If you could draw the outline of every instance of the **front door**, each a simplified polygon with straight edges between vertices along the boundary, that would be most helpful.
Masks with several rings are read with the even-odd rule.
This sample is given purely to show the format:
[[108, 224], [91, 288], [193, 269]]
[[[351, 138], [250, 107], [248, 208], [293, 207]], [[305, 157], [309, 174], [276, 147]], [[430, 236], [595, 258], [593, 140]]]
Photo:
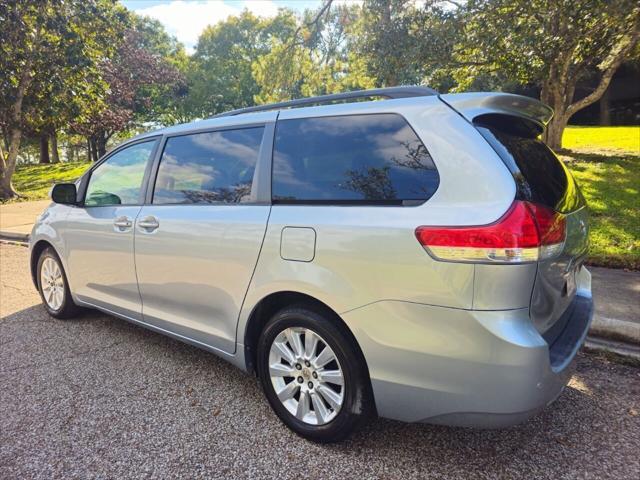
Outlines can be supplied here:
[[257, 204], [254, 178], [264, 132], [263, 125], [168, 137], [158, 168], [151, 202], [143, 207], [137, 219], [135, 237], [135, 259], [145, 322], [229, 353], [234, 352], [237, 319], [261, 248], [270, 209], [269, 204]]
[[102, 162], [90, 173], [83, 206], [71, 208], [63, 235], [68, 255], [68, 272], [70, 286], [77, 299], [135, 319], [141, 319], [141, 302], [138, 290], [133, 254], [134, 240], [134, 225], [144, 199], [144, 181], [150, 159], [159, 140], [153, 139], [119, 149]]

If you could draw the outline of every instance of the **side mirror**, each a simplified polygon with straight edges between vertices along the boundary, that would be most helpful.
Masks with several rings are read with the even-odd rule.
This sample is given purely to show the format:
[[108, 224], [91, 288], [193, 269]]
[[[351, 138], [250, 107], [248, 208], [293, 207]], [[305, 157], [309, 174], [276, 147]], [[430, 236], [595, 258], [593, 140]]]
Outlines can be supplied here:
[[53, 202], [60, 204], [73, 205], [77, 204], [76, 194], [77, 195], [76, 185], [73, 183], [62, 183], [54, 185], [51, 191], [51, 198]]

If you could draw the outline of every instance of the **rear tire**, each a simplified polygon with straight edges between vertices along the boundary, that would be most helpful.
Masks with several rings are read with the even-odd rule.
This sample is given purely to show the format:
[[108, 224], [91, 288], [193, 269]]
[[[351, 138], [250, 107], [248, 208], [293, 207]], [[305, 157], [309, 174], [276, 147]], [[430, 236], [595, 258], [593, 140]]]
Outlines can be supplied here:
[[39, 292], [44, 306], [47, 311], [52, 317], [60, 319], [67, 319], [75, 317], [81, 312], [81, 308], [74, 303], [70, 292], [67, 279], [62, 263], [54, 250], [50, 246], [42, 252], [38, 260], [37, 267], [37, 283]]
[[371, 405], [366, 367], [351, 340], [341, 325], [328, 315], [305, 306], [292, 306], [279, 311], [266, 325], [258, 341], [257, 356], [258, 374], [266, 396], [275, 412], [287, 426], [302, 437], [321, 443], [335, 442], [344, 439], [368, 417]]

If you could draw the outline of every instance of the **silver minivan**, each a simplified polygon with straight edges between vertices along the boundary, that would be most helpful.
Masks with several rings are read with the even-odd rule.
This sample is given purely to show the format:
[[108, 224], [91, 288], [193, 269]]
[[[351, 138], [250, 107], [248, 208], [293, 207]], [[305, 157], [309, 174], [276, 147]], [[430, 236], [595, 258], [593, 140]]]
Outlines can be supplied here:
[[440, 95], [426, 87], [396, 87], [305, 99], [229, 112], [212, 118], [140, 135], [111, 151], [74, 184], [57, 184], [52, 191], [53, 204], [40, 216], [30, 236], [31, 270], [47, 311], [55, 318], [71, 318], [85, 308], [95, 308], [210, 351], [258, 376], [268, 400], [280, 419], [298, 434], [321, 443], [342, 439], [371, 414], [403, 421], [497, 428], [523, 421], [558, 398], [570, 377], [576, 353], [584, 340], [593, 313], [589, 272], [582, 266], [588, 249], [588, 221], [585, 201], [571, 174], [539, 138], [553, 111], [531, 98], [499, 93]]

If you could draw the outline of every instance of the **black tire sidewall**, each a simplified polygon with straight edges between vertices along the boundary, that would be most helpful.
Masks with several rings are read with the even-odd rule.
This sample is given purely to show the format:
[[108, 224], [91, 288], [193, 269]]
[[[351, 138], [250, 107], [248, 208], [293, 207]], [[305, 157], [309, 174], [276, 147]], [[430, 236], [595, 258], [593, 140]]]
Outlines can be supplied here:
[[[40, 255], [38, 261], [36, 274], [38, 289], [40, 295], [44, 306], [48, 313], [55, 318], [64, 319], [69, 318], [77, 314], [78, 308], [74, 303], [72, 299], [66, 274], [60, 258], [52, 248], [46, 248]], [[45, 258], [51, 258], [57, 263], [62, 273], [64, 284], [64, 295], [61, 307], [57, 310], [55, 310], [49, 306], [44, 296], [43, 289], [41, 283], [41, 271]]]
[[[352, 343], [345, 333], [323, 314], [301, 307], [291, 307], [280, 311], [266, 324], [258, 343], [258, 373], [266, 396], [273, 409], [283, 422], [298, 434], [311, 440], [324, 443], [338, 441], [344, 438], [357, 427], [365, 413], [365, 399], [366, 391], [361, 361], [355, 353]], [[334, 351], [343, 373], [345, 393], [343, 405], [334, 419], [325, 425], [310, 425], [301, 421], [289, 412], [279, 399], [272, 385], [269, 373], [269, 353], [272, 343], [278, 334], [288, 327], [300, 327], [312, 330], [322, 337]]]

